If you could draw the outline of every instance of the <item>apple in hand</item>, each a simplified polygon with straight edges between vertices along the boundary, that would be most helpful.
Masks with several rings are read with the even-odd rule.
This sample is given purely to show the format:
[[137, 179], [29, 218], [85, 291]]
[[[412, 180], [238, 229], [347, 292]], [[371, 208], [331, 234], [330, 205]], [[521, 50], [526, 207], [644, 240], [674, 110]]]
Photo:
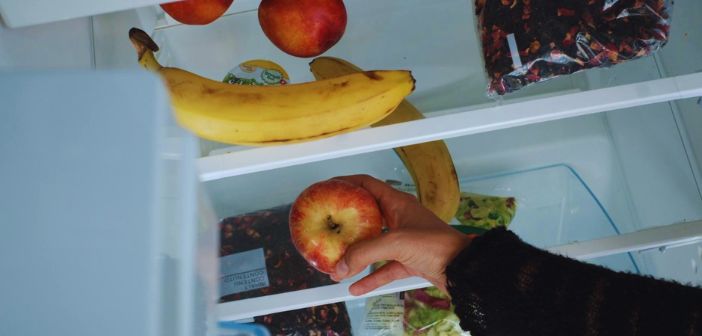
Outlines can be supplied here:
[[161, 4], [162, 9], [177, 21], [184, 24], [195, 25], [203, 25], [211, 23], [224, 14], [233, 2], [233, 0], [183, 0], [169, 3]]
[[376, 200], [367, 190], [345, 181], [333, 179], [316, 183], [304, 190], [293, 203], [290, 213], [289, 224], [293, 243], [304, 259], [321, 272], [329, 274], [333, 273], [337, 262], [341, 259], [349, 245], [359, 241], [379, 236], [382, 232], [383, 218]]
[[291, 55], [299, 57], [312, 57], [320, 55], [337, 43], [343, 35], [346, 27], [347, 19], [345, 6], [342, 0], [262, 0], [258, 10], [259, 22], [266, 36], [281, 50]]

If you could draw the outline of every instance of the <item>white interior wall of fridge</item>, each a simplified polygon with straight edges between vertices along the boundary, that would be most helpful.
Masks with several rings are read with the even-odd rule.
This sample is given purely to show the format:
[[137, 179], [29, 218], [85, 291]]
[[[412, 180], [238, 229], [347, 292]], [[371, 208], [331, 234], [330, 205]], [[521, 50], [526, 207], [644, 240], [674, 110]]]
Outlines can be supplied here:
[[0, 17], [0, 70], [33, 69], [89, 69], [94, 67], [92, 37], [92, 23], [91, 18], [83, 18], [29, 27], [11, 29], [4, 26]]

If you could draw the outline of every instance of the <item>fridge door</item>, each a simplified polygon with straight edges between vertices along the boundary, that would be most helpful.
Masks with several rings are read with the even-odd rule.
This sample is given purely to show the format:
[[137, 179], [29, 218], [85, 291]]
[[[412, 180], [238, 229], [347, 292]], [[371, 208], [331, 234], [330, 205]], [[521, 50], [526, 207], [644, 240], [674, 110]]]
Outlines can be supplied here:
[[31, 72], [3, 74], [0, 78], [0, 100], [4, 105], [0, 117], [0, 245], [0, 335], [205, 335], [215, 296], [214, 285], [217, 273], [214, 220], [206, 199], [197, 197], [197, 175], [194, 169], [195, 139], [172, 123], [166, 94], [157, 78], [143, 72]]

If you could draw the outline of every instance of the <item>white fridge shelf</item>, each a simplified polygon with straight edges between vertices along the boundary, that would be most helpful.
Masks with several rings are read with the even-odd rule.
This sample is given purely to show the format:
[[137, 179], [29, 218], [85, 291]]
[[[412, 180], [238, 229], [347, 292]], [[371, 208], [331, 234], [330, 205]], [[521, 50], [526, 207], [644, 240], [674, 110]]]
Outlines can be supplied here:
[[434, 117], [388, 126], [360, 130], [354, 132], [312, 142], [283, 146], [243, 149], [235, 152], [200, 158], [198, 162], [201, 180], [207, 181], [296, 165], [353, 155], [435, 140], [445, 139], [561, 119], [627, 108], [702, 96], [702, 72], [680, 76], [653, 80], [607, 88], [567, 94], [522, 102], [472, 110], [455, 109]]
[[[432, 286], [423, 278], [413, 277], [394, 282], [362, 296], [353, 296], [347, 291], [351, 281], [323, 287], [273, 295], [219, 304], [217, 308], [218, 318], [222, 320], [238, 320], [307, 307], [398, 292]], [[549, 252], [565, 255], [575, 259], [584, 260], [629, 252], [639, 251], [668, 246], [678, 246], [702, 241], [702, 221], [697, 221], [670, 225], [616, 236], [558, 246], [547, 249]], [[290, 303], [285, 305], [281, 303]]]

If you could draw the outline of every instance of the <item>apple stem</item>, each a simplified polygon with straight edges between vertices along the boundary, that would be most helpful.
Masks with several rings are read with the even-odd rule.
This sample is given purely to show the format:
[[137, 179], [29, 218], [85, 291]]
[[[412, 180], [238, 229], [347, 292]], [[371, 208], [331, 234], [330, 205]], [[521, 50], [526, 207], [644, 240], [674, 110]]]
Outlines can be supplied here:
[[330, 229], [338, 234], [340, 233], [341, 229], [341, 225], [333, 221], [331, 214], [326, 217], [327, 225]]

